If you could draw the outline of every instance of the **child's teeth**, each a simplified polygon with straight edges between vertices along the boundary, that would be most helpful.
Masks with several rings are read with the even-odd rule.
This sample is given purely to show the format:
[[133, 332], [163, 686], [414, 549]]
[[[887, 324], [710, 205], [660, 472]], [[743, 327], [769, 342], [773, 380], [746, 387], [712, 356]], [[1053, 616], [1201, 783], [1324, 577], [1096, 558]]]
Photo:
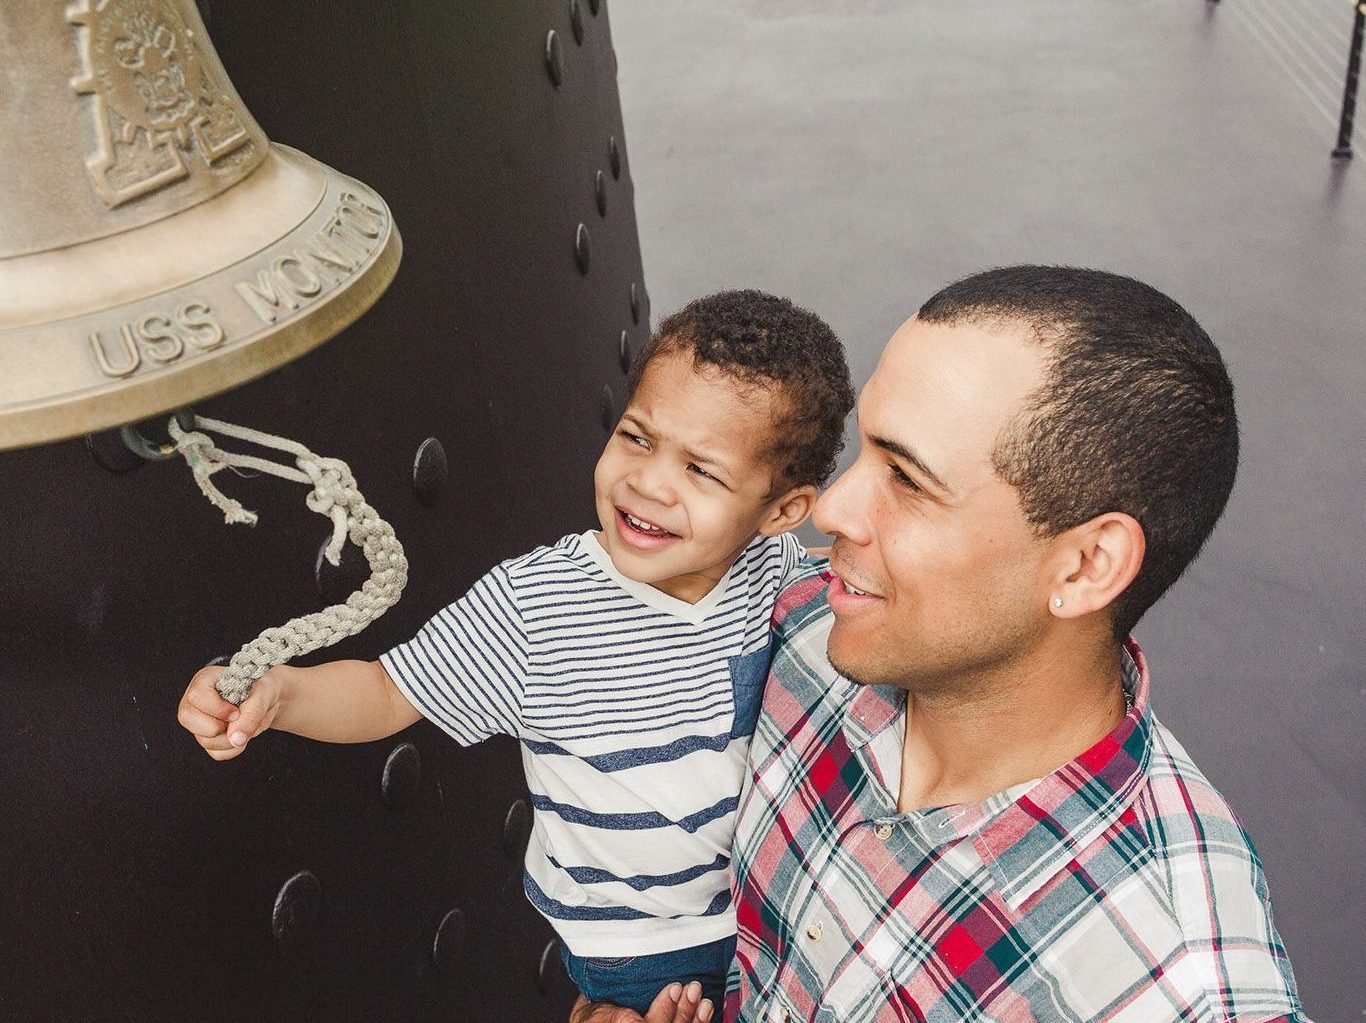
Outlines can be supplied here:
[[645, 531], [656, 532], [662, 532], [662, 529], [638, 519], [627, 512], [626, 516], [629, 522], [634, 526]]

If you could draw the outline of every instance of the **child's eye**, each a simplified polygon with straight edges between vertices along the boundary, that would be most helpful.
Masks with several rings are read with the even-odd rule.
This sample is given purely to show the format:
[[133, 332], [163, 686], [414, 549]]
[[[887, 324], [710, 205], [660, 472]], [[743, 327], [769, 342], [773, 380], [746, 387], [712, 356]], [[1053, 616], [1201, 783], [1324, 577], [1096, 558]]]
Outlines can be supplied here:
[[648, 449], [649, 443], [646, 439], [625, 429], [621, 429], [618, 434], [628, 442], [637, 446]]
[[686, 470], [708, 480], [715, 480], [718, 479], [694, 463], [689, 463]]
[[899, 466], [894, 463], [889, 463], [888, 468], [893, 479], [896, 484], [912, 492], [917, 493], [922, 492], [922, 488], [903, 471]]

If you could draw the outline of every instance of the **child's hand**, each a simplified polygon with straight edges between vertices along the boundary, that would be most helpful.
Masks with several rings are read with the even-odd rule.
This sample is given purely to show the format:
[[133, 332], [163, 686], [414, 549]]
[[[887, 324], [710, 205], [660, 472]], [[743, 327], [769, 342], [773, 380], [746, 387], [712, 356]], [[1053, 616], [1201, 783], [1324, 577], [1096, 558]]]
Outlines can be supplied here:
[[239, 708], [221, 698], [214, 685], [225, 668], [215, 666], [201, 669], [192, 679], [179, 704], [178, 722], [195, 736], [196, 740], [214, 760], [230, 760], [239, 755], [250, 740], [269, 728], [279, 709], [281, 687], [275, 669], [269, 671], [255, 683], [247, 700]]

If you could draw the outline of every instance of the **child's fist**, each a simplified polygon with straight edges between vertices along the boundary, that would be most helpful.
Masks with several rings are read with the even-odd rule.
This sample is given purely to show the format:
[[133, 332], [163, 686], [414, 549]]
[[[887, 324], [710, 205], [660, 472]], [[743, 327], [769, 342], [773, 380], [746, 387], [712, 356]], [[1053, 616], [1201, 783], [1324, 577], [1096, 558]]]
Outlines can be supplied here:
[[198, 742], [213, 759], [221, 761], [231, 759], [239, 755], [250, 740], [269, 728], [278, 710], [279, 683], [269, 672], [255, 683], [247, 700], [238, 708], [221, 697], [214, 686], [225, 668], [214, 666], [202, 669], [193, 677], [180, 702], [177, 716], [180, 724], [193, 734]]

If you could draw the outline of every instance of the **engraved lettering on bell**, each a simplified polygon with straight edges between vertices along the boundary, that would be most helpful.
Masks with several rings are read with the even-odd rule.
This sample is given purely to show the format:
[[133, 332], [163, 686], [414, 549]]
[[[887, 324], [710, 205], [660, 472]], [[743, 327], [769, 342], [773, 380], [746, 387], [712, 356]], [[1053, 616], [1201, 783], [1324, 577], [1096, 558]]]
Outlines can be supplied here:
[[104, 375], [116, 379], [130, 376], [142, 366], [144, 355], [155, 364], [166, 364], [180, 359], [189, 349], [211, 350], [223, 342], [225, 334], [208, 303], [201, 301], [184, 302], [172, 312], [148, 311], [135, 320], [91, 331], [89, 340], [96, 363]]
[[281, 313], [290, 313], [343, 282], [357, 270], [384, 236], [388, 221], [387, 211], [368, 203], [357, 195], [348, 192], [341, 194], [334, 214], [320, 231], [292, 252], [275, 258], [271, 264], [256, 270], [255, 275], [237, 281], [234, 286], [237, 293], [262, 322], [268, 324], [276, 322]]
[[201, 59], [198, 38], [174, 5], [158, 0], [88, 0], [67, 10], [67, 20], [78, 29], [77, 40], [86, 73], [72, 81], [76, 93], [92, 97], [96, 150], [86, 162], [95, 190], [109, 207], [114, 207], [201, 172], [210, 172], [238, 151], [252, 152], [251, 137], [227, 82], [216, 79], [211, 63]]
[[140, 364], [141, 356], [128, 324], [122, 324], [118, 329], [119, 341], [115, 341], [115, 351], [123, 353], [121, 358], [114, 358], [106, 351], [100, 330], [92, 332], [89, 337], [93, 352], [102, 372], [107, 376], [115, 378], [127, 377], [136, 371]]

